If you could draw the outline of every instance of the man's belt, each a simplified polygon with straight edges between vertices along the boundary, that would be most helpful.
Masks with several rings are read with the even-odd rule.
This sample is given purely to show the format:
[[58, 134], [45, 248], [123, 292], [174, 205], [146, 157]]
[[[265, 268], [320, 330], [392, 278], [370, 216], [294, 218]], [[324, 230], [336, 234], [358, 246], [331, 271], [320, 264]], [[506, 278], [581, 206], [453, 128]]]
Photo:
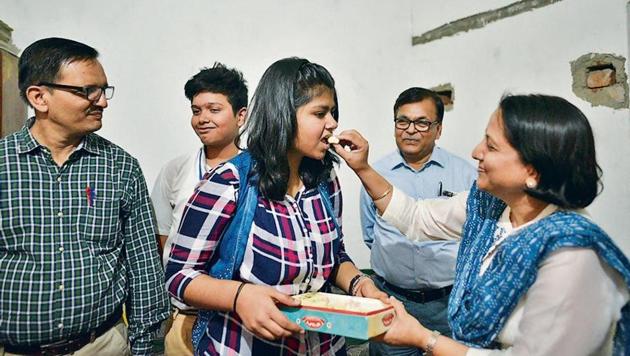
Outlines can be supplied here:
[[414, 302], [419, 303], [425, 303], [433, 301], [449, 295], [452, 289], [452, 285], [447, 286], [442, 288], [434, 289], [425, 289], [419, 290], [405, 289], [391, 284], [379, 277], [385, 288], [386, 288], [398, 294], [403, 296], [407, 299]]
[[84, 334], [72, 339], [64, 340], [59, 340], [51, 343], [39, 345], [13, 345], [7, 344], [3, 345], [6, 352], [11, 353], [27, 355], [40, 355], [44, 356], [53, 355], [64, 355], [72, 353], [82, 348], [86, 345], [92, 342], [116, 325], [121, 319], [122, 313], [120, 309], [111, 316], [100, 326], [88, 333]]
[[188, 315], [192, 315], [197, 316], [198, 314], [198, 310], [196, 309], [181, 309], [177, 307], [174, 308], [174, 313], [179, 314]]

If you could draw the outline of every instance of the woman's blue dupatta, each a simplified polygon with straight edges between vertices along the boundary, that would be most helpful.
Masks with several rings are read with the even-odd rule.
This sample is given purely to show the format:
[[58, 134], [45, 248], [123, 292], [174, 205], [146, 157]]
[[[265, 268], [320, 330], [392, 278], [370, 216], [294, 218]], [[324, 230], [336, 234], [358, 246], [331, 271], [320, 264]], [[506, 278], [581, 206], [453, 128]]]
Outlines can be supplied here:
[[[496, 346], [495, 341], [521, 297], [525, 294], [536, 279], [539, 265], [549, 254], [560, 248], [571, 247], [589, 248], [594, 250], [607, 264], [620, 273], [626, 284], [630, 287], [630, 262], [604, 231], [586, 218], [574, 212], [559, 210], [552, 214], [508, 237], [499, 247], [493, 260], [484, 274], [479, 277], [479, 271], [483, 258], [493, 243], [494, 235], [498, 220], [506, 206], [500, 199], [478, 189], [474, 183], [467, 200], [467, 217], [463, 230], [463, 234], [456, 265], [456, 276], [449, 303], [448, 316], [454, 339], [472, 347], [491, 348]], [[614, 343], [614, 355], [629, 355], [630, 351], [630, 303], [621, 310], [621, 318], [617, 326]]]

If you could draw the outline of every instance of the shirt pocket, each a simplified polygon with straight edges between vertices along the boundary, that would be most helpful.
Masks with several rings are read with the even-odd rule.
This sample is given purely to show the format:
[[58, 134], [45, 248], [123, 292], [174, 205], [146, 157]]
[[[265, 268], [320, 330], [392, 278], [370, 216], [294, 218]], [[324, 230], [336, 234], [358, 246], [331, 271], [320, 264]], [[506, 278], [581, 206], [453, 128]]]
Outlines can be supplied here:
[[92, 248], [99, 250], [110, 250], [121, 244], [120, 223], [120, 201], [116, 199], [101, 199], [95, 198], [91, 206], [83, 206], [80, 211], [77, 228], [80, 240], [85, 241], [93, 245]]

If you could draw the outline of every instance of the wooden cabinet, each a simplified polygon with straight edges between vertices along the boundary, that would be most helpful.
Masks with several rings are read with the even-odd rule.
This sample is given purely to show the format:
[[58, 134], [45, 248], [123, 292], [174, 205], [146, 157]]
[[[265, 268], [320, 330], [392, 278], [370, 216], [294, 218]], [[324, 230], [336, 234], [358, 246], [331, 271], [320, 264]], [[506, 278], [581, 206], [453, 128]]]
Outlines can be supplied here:
[[0, 89], [0, 138], [19, 130], [23, 126], [27, 113], [27, 107], [20, 97], [18, 86], [18, 49], [12, 44], [11, 37], [12, 29], [0, 20], [0, 79], [1, 84]]

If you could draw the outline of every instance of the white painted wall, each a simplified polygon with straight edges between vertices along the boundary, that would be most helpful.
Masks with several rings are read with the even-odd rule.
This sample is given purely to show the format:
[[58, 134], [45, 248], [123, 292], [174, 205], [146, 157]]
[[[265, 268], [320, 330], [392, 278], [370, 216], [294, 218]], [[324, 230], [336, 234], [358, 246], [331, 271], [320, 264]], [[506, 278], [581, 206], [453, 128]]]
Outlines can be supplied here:
[[[586, 112], [595, 130], [600, 163], [604, 171], [605, 190], [590, 209], [594, 217], [630, 255], [630, 200], [630, 188], [626, 182], [630, 167], [630, 147], [625, 145], [630, 135], [630, 111], [591, 107], [571, 93], [570, 61], [589, 51], [628, 55], [626, 0], [568, 0], [475, 30], [421, 46], [411, 46], [411, 37], [450, 21], [476, 13], [509, 4], [510, 0], [490, 0], [482, 3], [459, 0], [428, 2], [405, 0], [394, 3], [374, 0], [339, 0], [219, 1], [189, 0], [184, 2], [147, 0], [86, 2], [66, 0], [0, 0], [0, 19], [14, 28], [13, 41], [21, 50], [38, 38], [54, 36], [68, 37], [88, 43], [98, 49], [110, 82], [116, 86], [116, 95], [106, 112], [102, 135], [121, 145], [139, 159], [151, 188], [161, 166], [167, 159], [195, 148], [198, 144], [189, 124], [189, 104], [183, 94], [184, 82], [200, 68], [218, 61], [240, 68], [249, 82], [251, 94], [266, 67], [279, 58], [297, 55], [327, 66], [337, 81], [341, 110], [340, 129], [357, 128], [371, 141], [372, 159], [376, 159], [393, 149], [392, 105], [399, 92], [411, 86], [432, 86], [450, 81], [455, 86], [455, 109], [446, 114], [444, 131], [440, 145], [467, 158], [481, 136], [487, 120], [504, 91], [549, 93], [566, 97]], [[344, 226], [347, 248], [360, 267], [369, 267], [369, 252], [362, 244], [358, 207], [359, 182], [346, 166], [339, 169], [345, 196]]]
[[[626, 254], [630, 254], [630, 187], [627, 182], [630, 171], [630, 148], [627, 144], [630, 137], [630, 117], [628, 109], [616, 110], [604, 107], [594, 107], [573, 95], [570, 62], [585, 53], [598, 52], [628, 56], [628, 23], [625, 9], [627, 0], [567, 0], [517, 16], [489, 24], [485, 28], [464, 33], [410, 49], [405, 68], [414, 68], [409, 77], [409, 83], [416, 82], [437, 83], [451, 81], [455, 88], [455, 109], [447, 115], [441, 144], [462, 154], [470, 150], [480, 137], [486, 121], [504, 91], [519, 93], [537, 92], [562, 96], [577, 105], [589, 118], [595, 133], [599, 164], [603, 170], [604, 191], [589, 208], [593, 217], [616, 241]], [[465, 1], [448, 1], [441, 10], [424, 11], [419, 1], [414, 3], [414, 34], [420, 34], [435, 27], [434, 15], [447, 14], [457, 6], [469, 3]], [[456, 18], [442, 18], [442, 24]], [[500, 1], [504, 5], [512, 1]]]

